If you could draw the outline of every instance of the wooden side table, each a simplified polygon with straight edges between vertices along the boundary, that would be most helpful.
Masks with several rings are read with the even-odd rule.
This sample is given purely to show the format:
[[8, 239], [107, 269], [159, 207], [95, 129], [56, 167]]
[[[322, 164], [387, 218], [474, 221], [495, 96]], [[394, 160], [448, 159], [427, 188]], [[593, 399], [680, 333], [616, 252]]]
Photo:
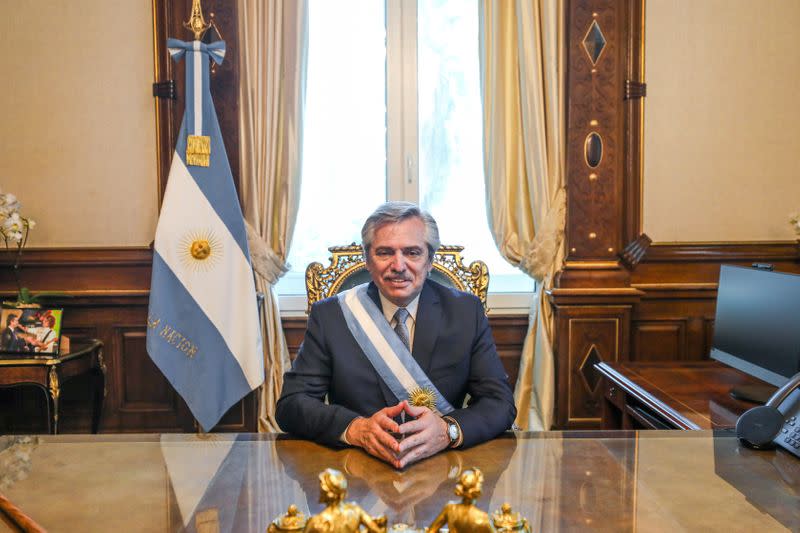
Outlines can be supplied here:
[[64, 383], [75, 377], [88, 373], [92, 374], [93, 396], [92, 433], [98, 433], [103, 402], [106, 394], [105, 381], [106, 368], [102, 353], [103, 343], [95, 338], [86, 340], [72, 340], [72, 351], [57, 356], [38, 354], [4, 355], [0, 357], [0, 387], [29, 386], [36, 386], [44, 392], [47, 401], [48, 427], [51, 434], [58, 434], [59, 407], [60, 391]]

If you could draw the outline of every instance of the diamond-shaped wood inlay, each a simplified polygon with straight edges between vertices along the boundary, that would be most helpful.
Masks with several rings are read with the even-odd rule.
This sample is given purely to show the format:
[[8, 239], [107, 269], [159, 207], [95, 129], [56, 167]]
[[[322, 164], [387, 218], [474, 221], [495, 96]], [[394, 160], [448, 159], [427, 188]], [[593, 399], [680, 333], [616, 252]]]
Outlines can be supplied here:
[[579, 372], [583, 379], [585, 386], [590, 393], [594, 394], [598, 387], [599, 386], [601, 377], [594, 367], [595, 364], [603, 361], [595, 345], [592, 344], [582, 362], [578, 368]]

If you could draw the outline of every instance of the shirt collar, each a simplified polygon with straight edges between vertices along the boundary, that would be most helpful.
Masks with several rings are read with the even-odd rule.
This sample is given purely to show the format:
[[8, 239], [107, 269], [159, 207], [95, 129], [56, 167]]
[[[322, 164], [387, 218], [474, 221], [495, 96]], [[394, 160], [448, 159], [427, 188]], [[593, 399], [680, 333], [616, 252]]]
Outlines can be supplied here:
[[[396, 305], [389, 300], [379, 291], [378, 292], [381, 303], [382, 311], [387, 321], [391, 323], [394, 318], [394, 315], [399, 306]], [[405, 307], [409, 313], [412, 320], [416, 321], [416, 315], [418, 308], [420, 293]]]

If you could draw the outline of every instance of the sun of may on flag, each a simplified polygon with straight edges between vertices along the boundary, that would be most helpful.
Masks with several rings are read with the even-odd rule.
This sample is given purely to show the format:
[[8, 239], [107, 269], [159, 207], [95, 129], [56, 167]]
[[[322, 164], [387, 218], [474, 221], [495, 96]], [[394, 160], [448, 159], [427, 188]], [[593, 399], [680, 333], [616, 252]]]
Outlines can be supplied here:
[[197, 39], [191, 42], [168, 39], [168, 48], [173, 60], [186, 60], [186, 107], [169, 175], [156, 232], [147, 331], [147, 350], [151, 358], [185, 401], [204, 430], [209, 431], [232, 405], [263, 382], [264, 372], [259, 313], [243, 218], [209, 88], [210, 60], [221, 63], [225, 53], [225, 41], [206, 44]]

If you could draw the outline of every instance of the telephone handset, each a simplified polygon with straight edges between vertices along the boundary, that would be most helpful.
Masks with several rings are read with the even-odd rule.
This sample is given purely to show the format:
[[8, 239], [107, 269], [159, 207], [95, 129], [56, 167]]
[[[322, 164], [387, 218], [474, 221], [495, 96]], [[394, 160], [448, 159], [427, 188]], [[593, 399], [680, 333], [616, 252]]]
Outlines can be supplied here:
[[796, 456], [800, 457], [800, 373], [797, 373], [785, 384], [762, 406], [753, 407], [741, 415], [737, 421], [736, 428], [737, 437], [746, 445], [758, 449], [770, 448], [774, 444], [781, 446]]

